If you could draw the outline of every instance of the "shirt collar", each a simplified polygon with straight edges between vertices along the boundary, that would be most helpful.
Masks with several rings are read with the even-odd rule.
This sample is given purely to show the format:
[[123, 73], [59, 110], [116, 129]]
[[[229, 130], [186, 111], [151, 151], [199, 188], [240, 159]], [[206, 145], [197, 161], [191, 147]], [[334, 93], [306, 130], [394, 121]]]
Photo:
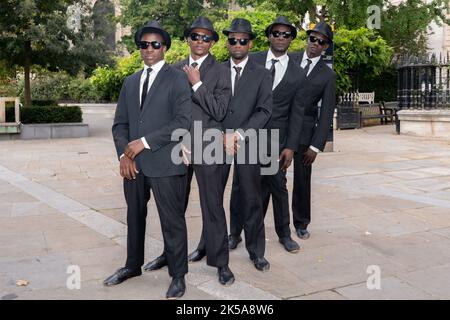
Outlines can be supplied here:
[[242, 68], [242, 70], [244, 69], [249, 59], [248, 54], [247, 57], [242, 61], [238, 64], [235, 64], [232, 58], [230, 58], [230, 64], [232, 69], [234, 69], [234, 66], [237, 66]]
[[289, 58], [286, 52], [284, 55], [277, 57], [275, 57], [275, 56], [271, 50], [270, 48], [268, 51], [267, 58], [266, 62], [273, 60], [271, 59], [275, 59], [279, 60], [278, 63], [279, 63], [283, 66], [285, 66], [285, 64], [287, 64]]
[[309, 58], [307, 55], [306, 51], [305, 50], [302, 61], [304, 61], [308, 59], [308, 58], [313, 62], [311, 62], [313, 65], [318, 64], [316, 63], [320, 60], [321, 56], [320, 54], [318, 57], [313, 58]]
[[198, 59], [199, 60], [194, 60], [190, 54], [189, 59], [189, 66], [194, 62], [196, 62], [198, 64], [198, 68], [200, 68], [202, 64], [209, 55], [209, 53], [204, 56]]
[[148, 66], [144, 64], [144, 73], [146, 72], [148, 68], [152, 68], [152, 72], [157, 73], [159, 72], [165, 63], [165, 62], [166, 61], [162, 60], [151, 66]]

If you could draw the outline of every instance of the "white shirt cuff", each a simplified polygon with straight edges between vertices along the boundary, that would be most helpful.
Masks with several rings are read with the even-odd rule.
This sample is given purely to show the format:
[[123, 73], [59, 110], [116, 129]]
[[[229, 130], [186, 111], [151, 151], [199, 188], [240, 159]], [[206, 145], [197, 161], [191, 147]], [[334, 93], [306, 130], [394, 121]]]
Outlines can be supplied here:
[[309, 146], [310, 149], [317, 153], [321, 152], [320, 151], [319, 149], [311, 145], [312, 146]]
[[121, 159], [122, 159], [122, 157], [126, 156], [123, 154], [118, 158]]
[[146, 140], [145, 137], [142, 137], [141, 140], [145, 147], [145, 149], [151, 149]]
[[193, 86], [192, 85], [192, 89], [195, 93], [202, 84], [202, 81], [200, 81], [197, 83]]

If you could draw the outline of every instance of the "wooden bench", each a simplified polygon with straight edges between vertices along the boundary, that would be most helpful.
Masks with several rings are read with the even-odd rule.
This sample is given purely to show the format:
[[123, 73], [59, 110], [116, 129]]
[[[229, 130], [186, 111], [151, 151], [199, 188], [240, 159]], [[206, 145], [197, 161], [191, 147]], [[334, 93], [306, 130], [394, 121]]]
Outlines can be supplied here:
[[[394, 120], [394, 113], [387, 111], [381, 103], [370, 103], [368, 104], [359, 104], [360, 116], [360, 127], [363, 127], [364, 120], [369, 120], [365, 122], [367, 122], [375, 124], [379, 124], [388, 123], [388, 121], [393, 122]], [[378, 120], [379, 118], [380, 122], [374, 122], [370, 120]]]

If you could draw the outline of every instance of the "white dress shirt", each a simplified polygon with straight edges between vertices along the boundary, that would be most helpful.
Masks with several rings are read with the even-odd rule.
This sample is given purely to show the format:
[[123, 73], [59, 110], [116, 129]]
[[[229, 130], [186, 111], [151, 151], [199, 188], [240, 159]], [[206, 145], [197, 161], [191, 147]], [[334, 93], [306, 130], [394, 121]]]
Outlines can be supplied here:
[[[189, 59], [189, 66], [191, 66], [195, 61], [198, 65], [197, 64], [196, 68], [200, 69], [201, 65], [208, 56], [210, 54], [206, 54], [206, 55], [202, 57], [197, 60], [194, 60], [190, 54]], [[195, 93], [202, 84], [202, 81], [200, 81], [195, 84], [195, 85], [192, 86], [192, 89]]]
[[284, 76], [286, 72], [289, 60], [287, 53], [279, 57], [275, 57], [275, 56], [269, 48], [269, 50], [267, 56], [266, 64], [265, 66], [269, 71], [272, 66], [272, 59], [276, 59], [280, 61], [275, 63], [275, 78], [274, 78], [272, 90], [274, 90], [279, 83], [280, 83]]
[[[236, 71], [234, 67], [241, 67], [240, 74], [240, 76], [241, 78], [244, 71], [244, 69], [248, 61], [249, 57], [247, 56], [245, 59], [238, 64], [235, 64], [232, 58], [230, 58], [231, 75], [232, 95], [234, 95], [234, 89], [235, 81]], [[234, 131], [240, 136], [238, 137], [242, 140], [244, 140], [244, 138], [242, 134], [238, 131]]]
[[309, 76], [309, 75], [314, 68], [317, 64], [319, 61], [321, 57], [320, 55], [317, 57], [313, 58], [309, 58], [307, 55], [306, 50], [303, 55], [302, 61], [301, 63], [301, 67], [304, 68], [305, 68], [308, 62], [307, 63], [307, 59], [309, 59], [312, 61], [310, 67], [309, 67], [307, 76]]
[[[321, 56], [320, 56], [313, 58], [309, 58], [307, 55], [306, 51], [305, 51], [302, 58], [301, 67], [304, 68], [307, 66], [307, 59], [311, 59], [311, 63], [308, 70], [307, 76], [308, 76], [320, 60]], [[321, 152], [320, 151], [319, 149], [311, 145], [312, 146], [309, 146], [310, 149], [317, 153]]]
[[[142, 73], [140, 80], [140, 88], [139, 92], [140, 92], [139, 98], [141, 103], [142, 93], [144, 83], [146, 78], [147, 70], [148, 68], [152, 68], [152, 70], [150, 73], [149, 77], [149, 81], [147, 89], [148, 89], [147, 94], [150, 89], [157, 75], [163, 66], [164, 66], [165, 62], [166, 61], [162, 60], [151, 66], [144, 65], [144, 70]], [[147, 142], [145, 138], [146, 137], [142, 137], [141, 140], [144, 145], [146, 149], [150, 149], [150, 147]]]

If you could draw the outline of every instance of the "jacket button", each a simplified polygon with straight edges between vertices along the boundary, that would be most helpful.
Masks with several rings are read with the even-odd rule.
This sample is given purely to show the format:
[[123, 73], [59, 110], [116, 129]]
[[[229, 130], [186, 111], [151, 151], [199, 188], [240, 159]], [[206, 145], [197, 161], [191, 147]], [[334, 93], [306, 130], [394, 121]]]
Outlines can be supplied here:
[[144, 122], [141, 120], [138, 122], [142, 124]]
[[233, 112], [233, 110], [230, 110], [230, 114], [234, 113]]

